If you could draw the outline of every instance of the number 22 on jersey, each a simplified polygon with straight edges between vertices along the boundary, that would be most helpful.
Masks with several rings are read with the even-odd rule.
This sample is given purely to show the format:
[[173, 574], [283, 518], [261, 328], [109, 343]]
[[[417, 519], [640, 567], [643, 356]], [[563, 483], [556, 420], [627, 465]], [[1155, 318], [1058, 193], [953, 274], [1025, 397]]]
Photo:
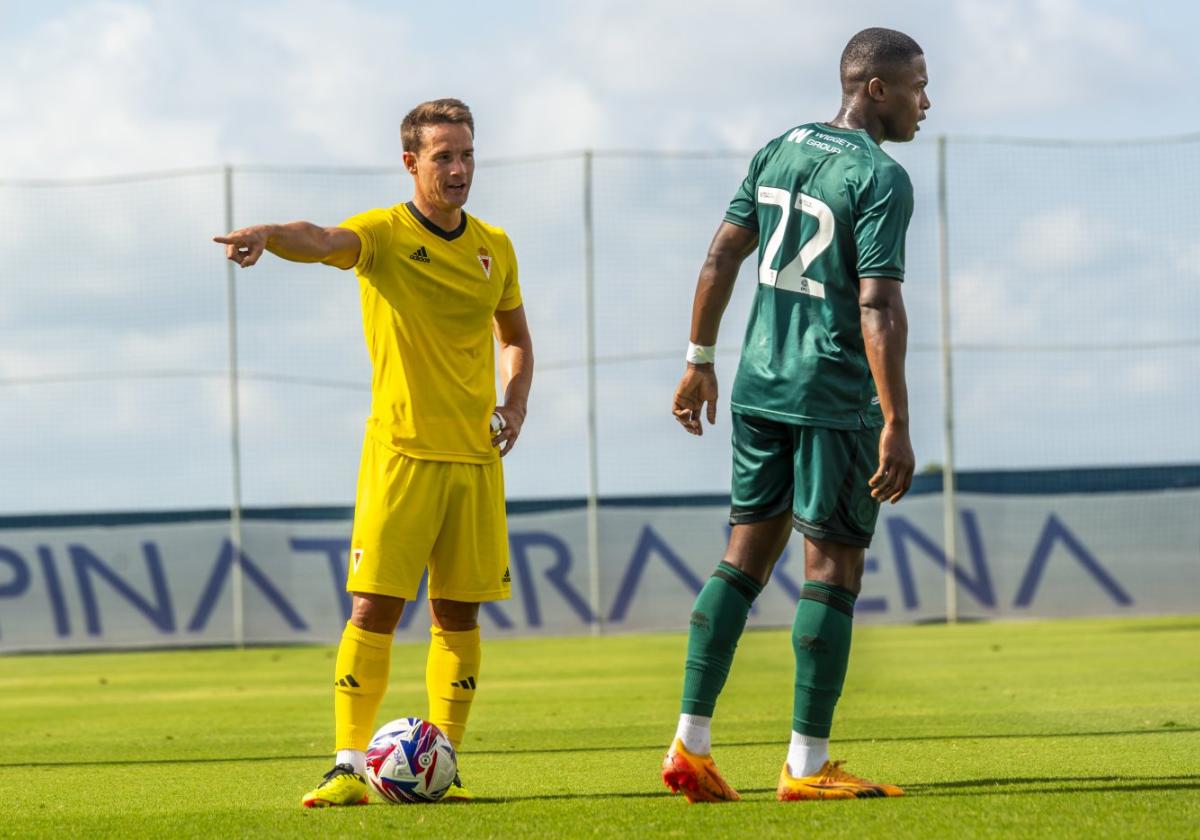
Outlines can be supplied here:
[[[797, 194], [794, 201], [790, 192], [782, 188], [759, 186], [757, 190], [757, 200], [760, 205], [768, 204], [781, 208], [781, 216], [767, 242], [759, 267], [759, 283], [781, 289], [825, 299], [824, 283], [805, 276], [805, 271], [820, 254], [829, 247], [834, 238], [835, 220], [831, 208], [820, 200], [802, 193]], [[777, 270], [772, 267], [781, 248], [790, 214], [793, 209], [815, 218], [818, 224], [817, 230], [801, 245], [794, 258]]]

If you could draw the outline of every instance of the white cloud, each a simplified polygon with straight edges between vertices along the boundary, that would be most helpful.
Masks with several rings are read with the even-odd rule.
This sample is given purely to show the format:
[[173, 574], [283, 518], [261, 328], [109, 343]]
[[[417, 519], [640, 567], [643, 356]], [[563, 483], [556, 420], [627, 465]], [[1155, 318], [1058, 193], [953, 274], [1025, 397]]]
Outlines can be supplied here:
[[1018, 225], [1013, 252], [1025, 266], [1045, 271], [1079, 267], [1103, 262], [1130, 239], [1127, 227], [1105, 217], [1086, 212], [1078, 207], [1060, 207], [1033, 212]]
[[90, 328], [75, 325], [64, 328], [36, 325], [18, 333], [10, 332], [6, 337], [0, 357], [0, 378], [49, 378], [94, 373], [98, 374], [188, 369], [223, 370], [227, 363], [223, 324], [184, 324], [175, 319], [134, 328], [115, 329], [109, 324], [94, 325]]
[[107, 0], [72, 4], [42, 21], [25, 12], [26, 28], [0, 41], [0, 159], [6, 176], [88, 175], [231, 162], [377, 164], [397, 160], [397, 123], [406, 109], [424, 98], [459, 94], [481, 116], [482, 155], [503, 156], [595, 146], [671, 148], [754, 147], [797, 121], [830, 118], [838, 107], [837, 60], [847, 37], [865, 23], [893, 26], [912, 33], [929, 52], [934, 104], [927, 130], [1046, 134], [1030, 128], [1050, 114], [1078, 124], [1135, 104], [1162, 122], [1186, 96], [1186, 65], [1173, 44], [1161, 44], [1138, 18], [1073, 0], [915, 1], [901, 10], [880, 0], [865, 0], [853, 8], [800, 7], [789, 0], [650, 2], [623, 0], [565, 6], [518, 4], [472, 6], [458, 25], [440, 29], [404, 6], [349, 0], [185, 3], [154, 0]]
[[7, 174], [47, 176], [90, 174], [175, 167], [213, 161], [219, 153], [217, 128], [196, 115], [157, 116], [149, 106], [159, 58], [168, 47], [158, 40], [153, 14], [146, 8], [126, 4], [97, 3], [72, 8], [61, 17], [50, 21], [25, 41], [0, 51], [0, 78], [6, 79], [6, 93], [0, 97], [0, 149]]
[[951, 290], [953, 339], [955, 343], [978, 344], [998, 343], [1012, 344], [1035, 339], [1039, 336], [1039, 329], [1048, 315], [1036, 304], [1029, 300], [1030, 287], [1014, 281], [1013, 277], [999, 269], [976, 265], [955, 273]]
[[1181, 246], [1173, 255], [1174, 270], [1181, 274], [1200, 277], [1200, 242], [1195, 242], [1190, 244]]
[[1074, 114], [1101, 107], [1107, 101], [1157, 84], [1175, 68], [1170, 54], [1153, 41], [1135, 16], [1117, 14], [1077, 0], [956, 0], [944, 42], [948, 61], [943, 67], [945, 98], [960, 118], [1017, 119], [1028, 125], [1037, 114], [1063, 108]]
[[505, 118], [499, 126], [483, 128], [487, 135], [495, 136], [495, 147], [521, 150], [526, 154], [536, 154], [565, 149], [579, 149], [619, 145], [621, 140], [619, 130], [607, 117], [605, 109], [588, 86], [576, 79], [550, 76], [513, 92]]
[[1155, 395], [1176, 393], [1180, 391], [1179, 365], [1160, 359], [1135, 360], [1130, 368], [1129, 392], [1143, 397]]

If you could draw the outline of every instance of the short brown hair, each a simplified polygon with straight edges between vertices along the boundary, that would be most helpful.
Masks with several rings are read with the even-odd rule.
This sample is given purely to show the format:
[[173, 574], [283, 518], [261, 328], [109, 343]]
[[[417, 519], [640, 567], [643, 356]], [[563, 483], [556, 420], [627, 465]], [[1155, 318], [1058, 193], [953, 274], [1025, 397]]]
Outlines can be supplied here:
[[402, 122], [401, 129], [402, 149], [406, 152], [416, 153], [420, 150], [422, 138], [422, 129], [427, 126], [438, 124], [465, 124], [474, 136], [474, 122], [469, 108], [462, 101], [452, 98], [445, 98], [425, 102], [418, 105], [407, 114]]

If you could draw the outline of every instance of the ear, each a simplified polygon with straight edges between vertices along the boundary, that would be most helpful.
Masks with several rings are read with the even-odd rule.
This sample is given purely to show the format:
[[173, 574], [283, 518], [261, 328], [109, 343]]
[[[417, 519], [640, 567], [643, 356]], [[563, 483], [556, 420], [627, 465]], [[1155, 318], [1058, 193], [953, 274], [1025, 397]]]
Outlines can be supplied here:
[[402, 158], [405, 169], [411, 173], [415, 174], [416, 168], [417, 156], [413, 152], [405, 151], [402, 154]]
[[886, 99], [887, 93], [887, 83], [882, 79], [878, 77], [873, 77], [868, 82], [866, 88], [868, 96], [875, 101], [882, 101]]

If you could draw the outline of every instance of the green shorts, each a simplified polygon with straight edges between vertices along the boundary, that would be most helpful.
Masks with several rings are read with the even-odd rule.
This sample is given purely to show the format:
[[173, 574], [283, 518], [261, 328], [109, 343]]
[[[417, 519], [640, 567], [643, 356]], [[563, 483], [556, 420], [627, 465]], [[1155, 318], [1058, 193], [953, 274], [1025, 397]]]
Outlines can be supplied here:
[[880, 429], [843, 430], [786, 424], [753, 416], [732, 414], [733, 461], [730, 523], [736, 525], [768, 520], [791, 508], [794, 528], [808, 537], [866, 548], [872, 541], [880, 505], [871, 497], [868, 481], [877, 469]]

